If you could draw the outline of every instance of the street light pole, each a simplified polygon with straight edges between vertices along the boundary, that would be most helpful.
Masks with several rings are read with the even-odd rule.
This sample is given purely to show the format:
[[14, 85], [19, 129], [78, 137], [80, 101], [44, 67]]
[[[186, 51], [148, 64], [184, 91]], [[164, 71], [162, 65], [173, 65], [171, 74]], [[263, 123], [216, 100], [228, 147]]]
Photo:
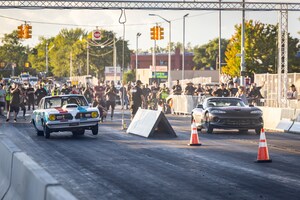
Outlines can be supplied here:
[[241, 72], [240, 81], [240, 85], [243, 86], [245, 85], [244, 77], [245, 67], [245, 8], [244, 10], [245, 6], [245, 0], [243, 0], [243, 4], [242, 17], [241, 36]]
[[87, 41], [87, 75], [89, 75], [89, 41]]
[[162, 19], [168, 23], [169, 25], [169, 41], [168, 56], [168, 83], [170, 89], [171, 87], [171, 79], [172, 81], [171, 76], [171, 21], [166, 19], [159, 15], [155, 14], [149, 14], [149, 16], [156, 16]]
[[[217, 65], [218, 63], [219, 73], [219, 78], [220, 80], [221, 68], [221, 63], [222, 59], [221, 54], [221, 22], [222, 24], [221, 17], [221, 9], [219, 11], [219, 56], [218, 61]], [[219, 0], [219, 8], [221, 8], [221, 4], [221, 0]], [[217, 66], [216, 67], [217, 69]]]
[[138, 39], [140, 35], [141, 37], [141, 33], [138, 32], [136, 35], [136, 66], [135, 70], [136, 74], [136, 80], [138, 80], [138, 76], [137, 72], [138, 66]]
[[182, 81], [183, 81], [185, 77], [184, 78], [185, 64], [185, 18], [190, 14], [188, 13], [184, 15], [183, 18], [183, 37], [182, 52]]

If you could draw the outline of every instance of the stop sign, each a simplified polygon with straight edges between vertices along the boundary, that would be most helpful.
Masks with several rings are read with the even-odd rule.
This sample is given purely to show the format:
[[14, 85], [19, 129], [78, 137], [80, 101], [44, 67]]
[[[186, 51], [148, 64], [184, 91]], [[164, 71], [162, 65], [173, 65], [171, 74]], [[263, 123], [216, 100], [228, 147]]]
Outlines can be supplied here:
[[99, 30], [95, 30], [94, 32], [93, 30], [93, 40], [100, 40], [101, 38], [101, 32]]

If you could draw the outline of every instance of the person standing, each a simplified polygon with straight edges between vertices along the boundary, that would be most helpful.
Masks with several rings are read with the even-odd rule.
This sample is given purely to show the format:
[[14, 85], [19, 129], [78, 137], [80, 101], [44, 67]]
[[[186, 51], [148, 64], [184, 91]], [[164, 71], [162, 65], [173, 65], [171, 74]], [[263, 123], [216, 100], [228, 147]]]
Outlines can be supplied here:
[[172, 89], [173, 89], [173, 95], [181, 95], [182, 91], [182, 88], [180, 84], [179, 85], [179, 80], [177, 80], [176, 85], [174, 85]]
[[220, 97], [229, 97], [230, 93], [225, 87], [225, 84], [223, 83], [221, 83], [220, 88], [216, 89], [218, 90], [213, 91], [213, 96]]
[[47, 96], [47, 92], [45, 88], [44, 88], [42, 84], [40, 84], [39, 87], [35, 92], [35, 94], [37, 98], [37, 103], [38, 105], [40, 101], [43, 97]]
[[6, 92], [3, 88], [3, 86], [4, 85], [0, 84], [0, 116], [4, 116], [5, 101], [5, 98]]
[[186, 87], [185, 88], [185, 95], [194, 95], [195, 91], [196, 88], [194, 87], [192, 82], [188, 82]]
[[130, 93], [131, 93], [130, 98], [131, 107], [130, 105], [131, 111], [131, 119], [133, 119], [139, 107], [141, 107], [142, 103], [144, 100], [144, 96], [143, 96], [141, 87], [142, 83], [139, 79], [138, 81], [137, 79], [135, 87], [131, 88]]
[[84, 89], [83, 94], [89, 103], [91, 103], [93, 99], [93, 93], [92, 89], [87, 82], [85, 90]]
[[127, 110], [128, 110], [128, 106], [129, 108], [128, 103], [129, 99], [128, 98], [127, 89], [126, 85], [123, 84], [122, 87], [120, 87], [119, 91], [121, 103], [121, 109], [124, 109], [124, 105], [126, 109]]
[[7, 117], [6, 122], [9, 122], [10, 118], [10, 112], [14, 112], [14, 122], [17, 122], [17, 116], [19, 111], [20, 103], [20, 95], [21, 93], [19, 87], [16, 83], [13, 83], [11, 88], [10, 91], [11, 95], [10, 106], [9, 111], [7, 113]]
[[114, 85], [114, 81], [111, 81], [111, 83], [109, 87], [108, 85], [105, 91], [106, 101], [107, 99], [106, 103], [107, 109], [108, 111], [111, 106], [111, 120], [113, 119], [114, 111], [116, 103], [116, 99], [118, 91], [117, 90]]
[[245, 87], [241, 86], [239, 86], [238, 89], [238, 91], [235, 96], [236, 97], [240, 98], [247, 106], [248, 104], [248, 100], [247, 100]]
[[20, 107], [23, 112], [23, 118], [26, 120], [25, 114], [26, 116], [26, 109], [25, 105], [26, 99], [26, 92], [25, 88], [21, 87], [20, 90]]
[[149, 99], [149, 98], [151, 91], [148, 84], [146, 84], [145, 87], [142, 87], [142, 90], [144, 98], [145, 99], [143, 107], [144, 109], [148, 109]]
[[6, 93], [5, 97], [6, 105], [6, 111], [9, 112], [10, 107], [11, 95], [11, 91], [10, 93], [11, 87], [11, 86], [9, 83], [6, 87], [6, 91], [5, 89]]
[[65, 83], [63, 86], [62, 90], [61, 88], [61, 93], [62, 95], [66, 95], [70, 93], [70, 89], [69, 89], [67, 84]]
[[32, 109], [31, 108], [31, 104], [32, 106], [33, 111], [35, 109], [34, 94], [34, 89], [30, 83], [29, 86], [27, 89], [28, 105], [28, 110]]

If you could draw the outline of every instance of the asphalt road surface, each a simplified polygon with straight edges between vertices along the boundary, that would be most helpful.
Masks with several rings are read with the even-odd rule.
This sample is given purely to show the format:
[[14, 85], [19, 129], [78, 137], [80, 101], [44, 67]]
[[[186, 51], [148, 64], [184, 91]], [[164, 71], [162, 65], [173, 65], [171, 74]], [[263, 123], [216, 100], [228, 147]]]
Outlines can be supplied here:
[[[125, 133], [122, 128], [120, 111], [117, 111], [113, 120], [108, 119], [99, 126], [99, 135], [94, 136], [87, 130], [84, 136], [74, 137], [70, 132], [52, 133], [50, 139], [36, 136], [34, 128], [29, 122], [29, 115], [26, 121], [21, 119], [16, 123], [5, 123], [4, 119], [0, 119], [0, 134], [6, 134], [11, 140], [51, 174], [68, 190], [81, 200], [104, 199], [146, 199], [168, 199], [172, 200], [181, 199], [271, 199], [300, 199], [300, 135], [274, 132], [266, 132], [267, 140], [272, 163], [255, 163], [258, 147], [259, 136], [252, 132], [240, 134], [236, 130], [230, 131], [220, 130], [213, 134], [199, 134], [202, 146], [191, 147], [187, 145], [190, 138], [190, 118], [185, 116], [167, 116], [178, 137], [174, 138], [164, 138], [148, 139]], [[129, 114], [126, 110], [124, 118], [129, 119]]]

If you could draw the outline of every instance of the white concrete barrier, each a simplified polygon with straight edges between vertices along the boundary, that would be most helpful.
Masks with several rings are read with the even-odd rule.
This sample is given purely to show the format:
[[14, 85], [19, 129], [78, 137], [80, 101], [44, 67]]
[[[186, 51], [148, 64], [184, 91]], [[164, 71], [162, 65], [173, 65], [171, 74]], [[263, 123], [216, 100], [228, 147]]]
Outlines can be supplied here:
[[286, 119], [284, 119], [280, 121], [276, 127], [276, 129], [281, 130], [286, 132], [289, 131], [293, 124], [293, 121]]
[[60, 186], [48, 186], [47, 189], [46, 200], [77, 200], [77, 198], [76, 198], [69, 192], [62, 187]]
[[12, 166], [13, 154], [16, 152], [20, 152], [20, 149], [16, 146], [9, 140], [6, 138], [2, 138], [1, 136], [0, 141], [0, 199], [2, 199], [5, 195], [9, 188], [11, 180], [11, 170]]
[[300, 122], [295, 121], [289, 131], [289, 132], [296, 133], [300, 133]]
[[14, 153], [13, 159], [12, 170], [11, 184], [9, 189], [3, 200], [41, 200], [45, 199], [47, 186], [52, 185], [59, 185], [58, 181], [56, 180], [40, 166], [32, 160], [29, 156], [22, 152]]

